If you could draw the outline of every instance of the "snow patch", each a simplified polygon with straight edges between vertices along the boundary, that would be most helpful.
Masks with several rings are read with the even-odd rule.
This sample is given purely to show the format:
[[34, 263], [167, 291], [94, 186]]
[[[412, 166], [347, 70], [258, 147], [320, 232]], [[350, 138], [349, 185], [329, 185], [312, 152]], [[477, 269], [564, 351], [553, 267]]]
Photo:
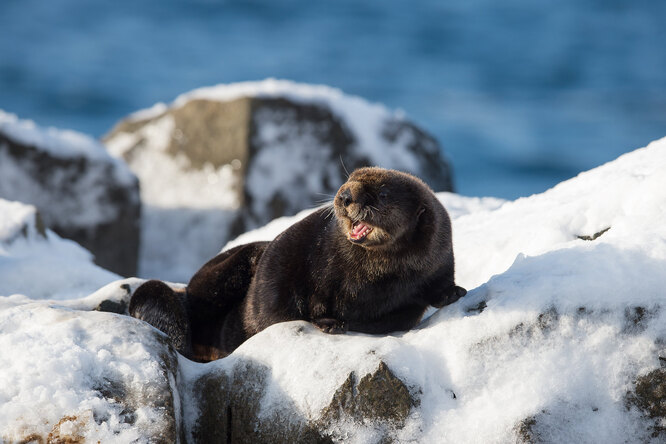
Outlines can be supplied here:
[[33, 299], [70, 299], [85, 296], [101, 286], [118, 279], [118, 275], [94, 265], [92, 255], [73, 241], [62, 239], [50, 230], [46, 230], [43, 236], [38, 234], [36, 223], [36, 209], [32, 206], [0, 199], [0, 298], [17, 294], [27, 295]]
[[0, 198], [0, 215], [3, 215], [0, 219], [0, 244], [9, 243], [14, 240], [19, 236], [28, 237], [29, 231], [34, 231], [37, 214], [35, 207], [18, 202], [5, 200]]

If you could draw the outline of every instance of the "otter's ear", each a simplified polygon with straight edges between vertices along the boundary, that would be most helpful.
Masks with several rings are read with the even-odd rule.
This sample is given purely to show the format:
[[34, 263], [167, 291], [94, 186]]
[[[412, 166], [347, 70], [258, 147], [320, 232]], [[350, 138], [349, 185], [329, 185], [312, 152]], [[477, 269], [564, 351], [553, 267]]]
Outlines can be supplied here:
[[424, 205], [420, 205], [416, 213], [415, 226], [417, 231], [421, 231], [425, 230], [427, 226], [429, 226], [431, 221], [431, 217], [429, 217], [430, 213]]

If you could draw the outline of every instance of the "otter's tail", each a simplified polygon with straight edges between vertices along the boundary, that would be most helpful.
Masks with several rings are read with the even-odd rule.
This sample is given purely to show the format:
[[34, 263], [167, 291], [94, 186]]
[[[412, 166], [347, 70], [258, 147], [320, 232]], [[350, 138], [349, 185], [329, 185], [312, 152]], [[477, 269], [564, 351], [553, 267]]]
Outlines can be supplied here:
[[146, 322], [168, 335], [172, 344], [177, 351], [186, 356], [191, 356], [191, 333], [190, 324], [185, 306], [186, 292], [177, 292], [163, 282], [156, 280], [149, 280], [143, 284], [135, 291], [130, 300], [129, 311], [131, 316]]

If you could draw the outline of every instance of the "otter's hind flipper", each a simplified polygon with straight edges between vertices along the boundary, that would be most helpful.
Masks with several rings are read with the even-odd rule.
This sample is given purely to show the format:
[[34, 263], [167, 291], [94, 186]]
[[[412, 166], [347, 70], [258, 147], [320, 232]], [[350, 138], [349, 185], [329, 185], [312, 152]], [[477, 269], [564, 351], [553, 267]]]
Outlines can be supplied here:
[[141, 285], [134, 293], [130, 301], [129, 312], [131, 316], [146, 322], [168, 335], [173, 346], [182, 354], [188, 358], [191, 354], [191, 336], [190, 325], [185, 307], [185, 292], [178, 293], [161, 281], [155, 280], [150, 280]]

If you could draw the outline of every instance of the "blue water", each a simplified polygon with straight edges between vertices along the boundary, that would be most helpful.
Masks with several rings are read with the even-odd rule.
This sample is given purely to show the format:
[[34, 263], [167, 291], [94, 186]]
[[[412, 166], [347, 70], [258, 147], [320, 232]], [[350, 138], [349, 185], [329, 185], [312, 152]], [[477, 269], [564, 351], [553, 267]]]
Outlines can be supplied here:
[[490, 195], [513, 198], [543, 191], [559, 182], [666, 134], [666, 1], [628, 0], [430, 0], [242, 1], [110, 0], [0, 0], [0, 108], [41, 123], [101, 136], [126, 114], [159, 101], [169, 102], [182, 92], [206, 85], [276, 77], [311, 83], [327, 84], [404, 111], [439, 139], [454, 164], [458, 192], [470, 195]]

